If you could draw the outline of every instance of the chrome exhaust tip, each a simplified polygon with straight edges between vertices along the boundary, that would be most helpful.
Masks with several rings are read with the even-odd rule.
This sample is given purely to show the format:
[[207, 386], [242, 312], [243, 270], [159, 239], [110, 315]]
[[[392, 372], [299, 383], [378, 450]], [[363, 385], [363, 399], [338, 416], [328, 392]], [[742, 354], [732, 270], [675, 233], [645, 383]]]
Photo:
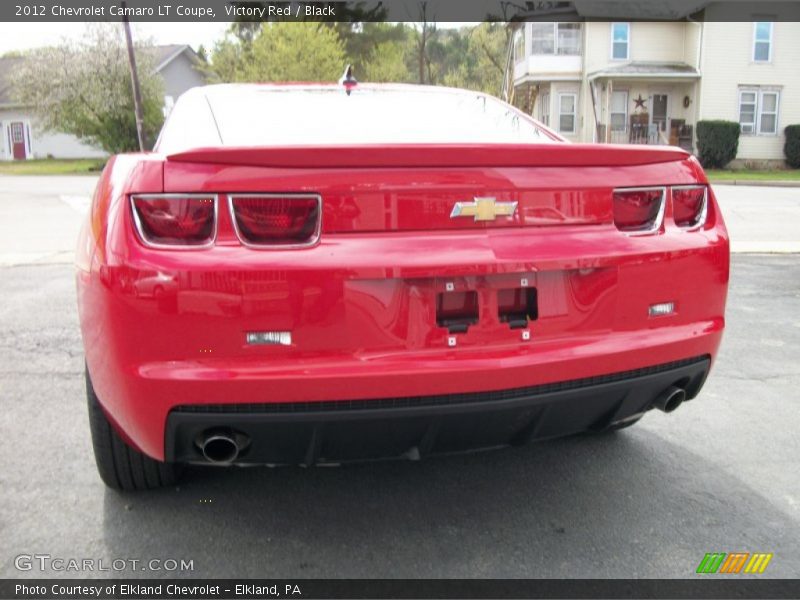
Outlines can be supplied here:
[[665, 413], [670, 413], [677, 409], [686, 399], [686, 393], [684, 389], [675, 386], [671, 386], [663, 391], [654, 401], [654, 406]]
[[238, 457], [242, 447], [237, 435], [232, 432], [221, 431], [217, 430], [208, 433], [202, 440], [199, 445], [201, 451], [204, 458], [211, 463], [220, 464], [232, 464]]

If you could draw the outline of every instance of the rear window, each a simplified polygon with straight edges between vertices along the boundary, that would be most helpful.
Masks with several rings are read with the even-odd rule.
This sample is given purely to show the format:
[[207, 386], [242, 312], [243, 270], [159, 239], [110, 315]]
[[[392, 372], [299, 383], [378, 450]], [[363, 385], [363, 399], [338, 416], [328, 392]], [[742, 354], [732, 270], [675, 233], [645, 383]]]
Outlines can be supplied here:
[[204, 146], [253, 146], [454, 143], [559, 143], [558, 139], [521, 112], [491, 96], [465, 91], [430, 88], [387, 89], [360, 87], [349, 96], [339, 87], [324, 88], [236, 86], [221, 86], [194, 90], [179, 100], [162, 133], [157, 149], [167, 154]]

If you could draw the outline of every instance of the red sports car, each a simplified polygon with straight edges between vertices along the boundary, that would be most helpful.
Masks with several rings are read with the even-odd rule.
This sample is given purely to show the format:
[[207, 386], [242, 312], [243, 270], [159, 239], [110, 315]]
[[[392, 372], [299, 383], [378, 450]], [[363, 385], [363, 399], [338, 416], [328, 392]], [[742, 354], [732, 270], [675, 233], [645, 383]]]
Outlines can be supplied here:
[[700, 165], [690, 154], [672, 147], [573, 144], [506, 103], [481, 93], [419, 85], [223, 85], [192, 89], [178, 100], [152, 153], [119, 155], [110, 160], [100, 179], [77, 253], [77, 285], [93, 443], [100, 474], [107, 485], [128, 491], [173, 483], [181, 463], [236, 464], [312, 464], [387, 457], [412, 458], [628, 426], [653, 407], [668, 412], [699, 393], [721, 341], [729, 271], [729, 241], [720, 211]]

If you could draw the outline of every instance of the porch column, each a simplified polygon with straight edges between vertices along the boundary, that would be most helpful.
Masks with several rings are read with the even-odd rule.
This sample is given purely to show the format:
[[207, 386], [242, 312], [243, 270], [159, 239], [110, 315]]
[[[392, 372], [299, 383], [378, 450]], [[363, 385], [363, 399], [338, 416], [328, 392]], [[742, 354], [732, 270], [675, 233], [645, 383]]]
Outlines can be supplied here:
[[605, 143], [609, 143], [610, 139], [610, 100], [612, 95], [613, 89], [613, 80], [609, 79], [607, 86], [606, 100], [605, 121]]

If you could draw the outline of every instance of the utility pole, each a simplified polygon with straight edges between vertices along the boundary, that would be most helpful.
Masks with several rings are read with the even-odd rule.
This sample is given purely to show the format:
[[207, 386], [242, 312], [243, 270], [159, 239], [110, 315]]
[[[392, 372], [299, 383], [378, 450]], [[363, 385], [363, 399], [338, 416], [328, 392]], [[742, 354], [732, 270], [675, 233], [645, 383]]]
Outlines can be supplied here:
[[122, 0], [121, 5], [123, 12], [123, 28], [125, 33], [133, 93], [136, 125], [139, 148], [140, 151], [145, 152], [145, 147], [143, 129], [143, 118], [141, 93], [132, 38], [131, 31], [126, 9], [126, 2]]

